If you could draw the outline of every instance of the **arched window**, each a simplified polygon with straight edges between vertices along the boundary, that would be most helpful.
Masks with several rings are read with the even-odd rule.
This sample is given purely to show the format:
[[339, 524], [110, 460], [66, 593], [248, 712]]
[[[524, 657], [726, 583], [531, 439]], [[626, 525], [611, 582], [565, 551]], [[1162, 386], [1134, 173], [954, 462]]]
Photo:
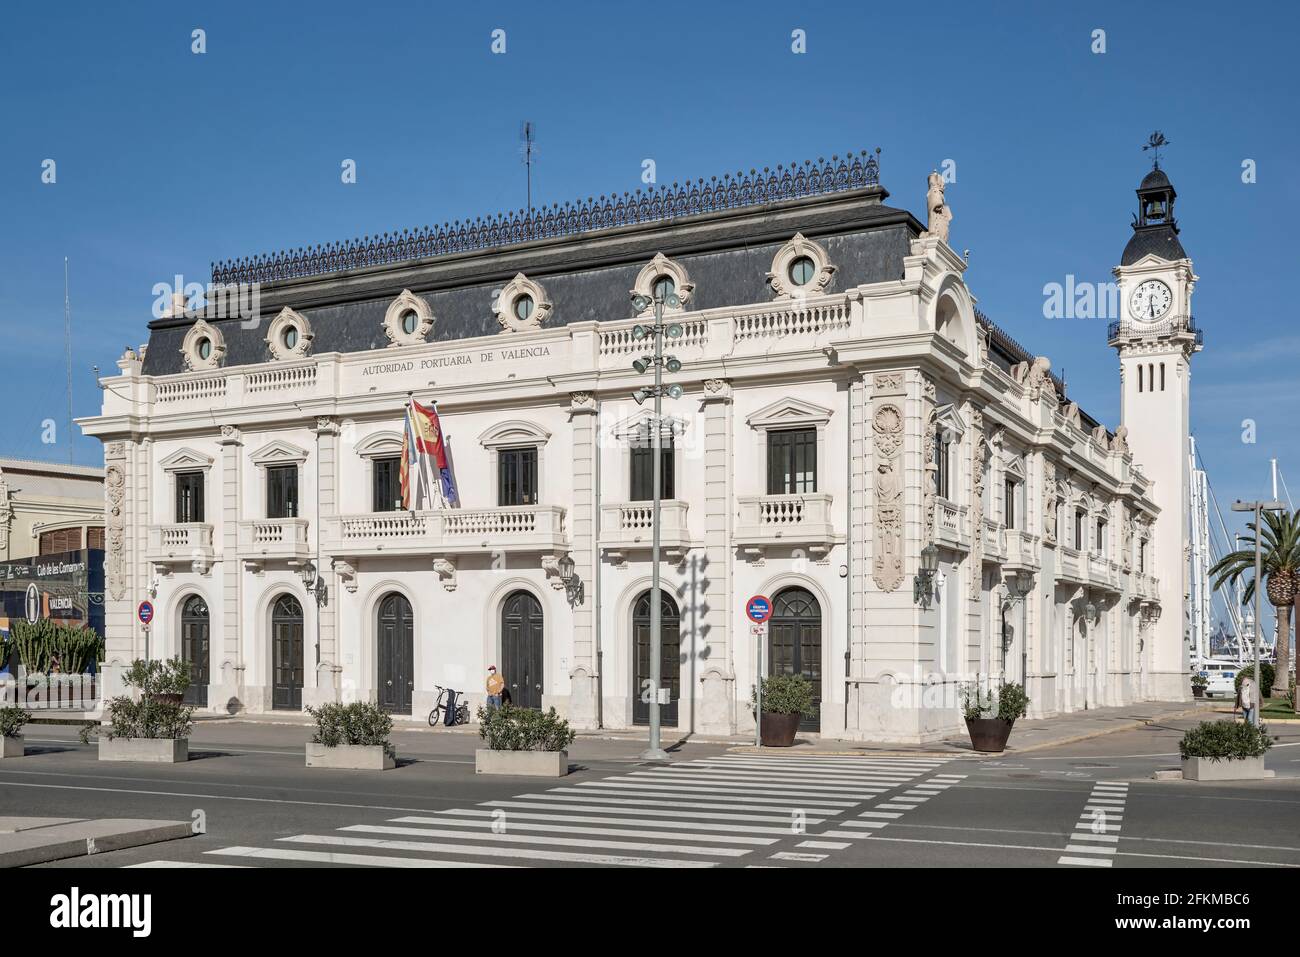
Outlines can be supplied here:
[[806, 730], [816, 730], [820, 725], [819, 711], [822, 694], [821, 651], [821, 613], [819, 603], [809, 590], [797, 586], [784, 589], [774, 597], [772, 617], [769, 626], [769, 675], [803, 675], [812, 685], [816, 717], [802, 719], [800, 727]]
[[[671, 703], [660, 708], [660, 716], [662, 724], [671, 726], [678, 724], [679, 712], [681, 658], [680, 653], [680, 615], [677, 604], [669, 594], [660, 589], [660, 687], [670, 689]], [[651, 670], [651, 590], [646, 590], [637, 598], [632, 611], [632, 633], [635, 668], [633, 718], [635, 724], [649, 724], [649, 702], [648, 693]]]
[[198, 595], [192, 595], [183, 603], [181, 615], [181, 657], [190, 670], [190, 684], [184, 694], [183, 703], [191, 706], [206, 707], [208, 703], [208, 686], [210, 682], [210, 615], [205, 599]]
[[286, 594], [281, 596], [274, 602], [271, 620], [272, 644], [272, 708], [283, 710], [301, 710], [304, 667], [304, 653], [303, 642], [304, 626], [302, 605], [293, 595]]

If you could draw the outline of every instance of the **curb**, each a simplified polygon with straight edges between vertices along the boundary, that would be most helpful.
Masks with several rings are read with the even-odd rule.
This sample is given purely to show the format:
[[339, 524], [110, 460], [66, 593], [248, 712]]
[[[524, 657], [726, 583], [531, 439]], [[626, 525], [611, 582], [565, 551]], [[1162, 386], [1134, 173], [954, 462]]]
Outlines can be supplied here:
[[1118, 732], [1147, 726], [1164, 721], [1175, 720], [1200, 713], [1202, 708], [1190, 708], [1182, 711], [1159, 714], [1146, 719], [1139, 719], [1120, 725], [1065, 738], [1019, 748], [1008, 748], [1005, 753], [1027, 753], [1038, 750], [1066, 745], [1107, 735]]
[[0, 868], [22, 867], [167, 841], [191, 836], [193, 832], [191, 822], [149, 820], [103, 819], [33, 828], [5, 836], [8, 840], [0, 841]]

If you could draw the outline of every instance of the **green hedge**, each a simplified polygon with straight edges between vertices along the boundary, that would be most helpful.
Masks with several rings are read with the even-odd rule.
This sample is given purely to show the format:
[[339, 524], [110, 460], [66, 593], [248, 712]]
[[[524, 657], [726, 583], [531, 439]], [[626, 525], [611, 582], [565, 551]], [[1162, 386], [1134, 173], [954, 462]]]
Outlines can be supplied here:
[[967, 722], [987, 718], [998, 718], [1010, 723], [1027, 714], [1027, 708], [1030, 701], [1022, 685], [1004, 681], [995, 692], [983, 690], [978, 682], [970, 682], [963, 686], [963, 714]]
[[90, 627], [60, 624], [47, 618], [34, 623], [18, 620], [13, 622], [10, 629], [10, 637], [4, 648], [6, 662], [10, 651], [16, 652], [23, 667], [29, 673], [48, 673], [54, 657], [57, 656], [61, 673], [78, 674], [86, 672], [92, 664], [102, 659], [104, 650], [104, 639]]
[[1186, 732], [1179, 744], [1180, 755], [1185, 759], [1195, 757], [1217, 760], [1236, 760], [1263, 756], [1273, 743], [1264, 726], [1256, 727], [1249, 723], [1230, 721], [1207, 721]]
[[30, 713], [19, 707], [2, 707], [0, 711], [0, 737], [12, 738], [20, 735], [23, 727], [31, 718]]
[[179, 739], [188, 738], [193, 728], [192, 718], [194, 709], [167, 701], [161, 701], [146, 696], [137, 702], [126, 696], [111, 698], [107, 705], [111, 712], [111, 723], [104, 732], [109, 739], [124, 738]]
[[553, 707], [546, 712], [504, 705], [496, 709], [480, 706], [477, 714], [480, 736], [491, 750], [512, 751], [564, 751], [570, 746], [576, 735], [565, 720], [558, 715]]
[[395, 750], [389, 740], [393, 725], [392, 717], [374, 704], [369, 702], [354, 702], [349, 704], [327, 703], [317, 708], [309, 706], [305, 709], [316, 720], [316, 729], [312, 742], [330, 747], [343, 745], [382, 746], [389, 757], [396, 758]]
[[[767, 714], [796, 714], [810, 718], [816, 715], [813, 703], [813, 688], [810, 682], [800, 674], [786, 675], [782, 674], [765, 677], [762, 682], [762, 711]], [[751, 692], [752, 705], [757, 705], [756, 694]]]
[[[1275, 670], [1274, 665], [1268, 662], [1261, 662], [1261, 669], [1262, 680], [1258, 683], [1261, 698], [1270, 697], [1275, 678]], [[1242, 681], [1246, 677], [1254, 675], [1254, 665], [1251, 664], [1239, 671], [1235, 679], [1235, 690], [1239, 695]]]

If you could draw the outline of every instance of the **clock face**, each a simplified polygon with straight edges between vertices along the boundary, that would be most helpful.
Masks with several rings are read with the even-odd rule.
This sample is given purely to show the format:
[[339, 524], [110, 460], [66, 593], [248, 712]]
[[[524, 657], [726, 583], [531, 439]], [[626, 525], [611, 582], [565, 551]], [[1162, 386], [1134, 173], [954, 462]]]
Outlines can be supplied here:
[[1142, 282], [1134, 289], [1130, 298], [1130, 312], [1135, 319], [1145, 321], [1154, 321], [1163, 317], [1169, 310], [1172, 304], [1172, 293], [1168, 285], [1158, 279], [1151, 279]]

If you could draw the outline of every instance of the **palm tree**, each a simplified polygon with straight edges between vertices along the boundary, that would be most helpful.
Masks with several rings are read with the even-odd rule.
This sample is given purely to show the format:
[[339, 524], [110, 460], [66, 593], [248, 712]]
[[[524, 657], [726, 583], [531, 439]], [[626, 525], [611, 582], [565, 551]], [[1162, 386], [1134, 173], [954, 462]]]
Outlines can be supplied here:
[[[1289, 686], [1291, 610], [1300, 589], [1300, 511], [1293, 512], [1263, 512], [1264, 527], [1260, 534], [1261, 566], [1266, 579], [1266, 594], [1276, 613], [1276, 676], [1273, 688], [1275, 695], [1284, 696]], [[1248, 576], [1243, 595], [1243, 602], [1249, 602], [1254, 594], [1255, 547], [1257, 531], [1255, 521], [1247, 524], [1249, 532], [1238, 541], [1243, 547], [1222, 557], [1209, 572], [1216, 577], [1214, 584], [1215, 589]]]

